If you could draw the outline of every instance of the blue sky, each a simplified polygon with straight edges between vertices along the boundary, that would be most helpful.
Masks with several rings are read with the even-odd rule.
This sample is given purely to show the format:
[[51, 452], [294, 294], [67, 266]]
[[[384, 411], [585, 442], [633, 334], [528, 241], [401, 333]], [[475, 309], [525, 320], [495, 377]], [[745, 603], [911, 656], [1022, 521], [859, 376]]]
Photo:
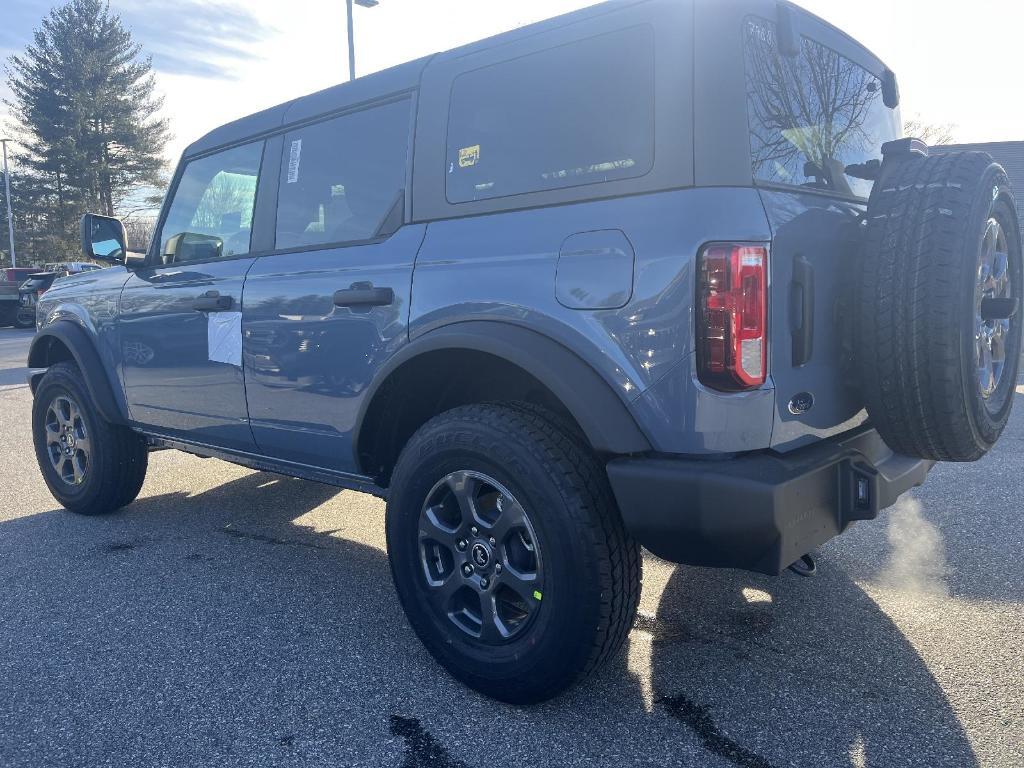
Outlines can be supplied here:
[[[193, 0], [116, 0], [110, 5], [153, 58], [155, 68], [160, 72], [199, 77], [219, 77], [224, 73], [218, 63], [225, 61], [243, 63], [259, 56], [258, 45], [275, 33], [247, 6], [224, 2]], [[24, 47], [31, 39], [32, 33], [54, 3], [37, 0], [4, 0], [4, 9], [0, 18], [0, 51], [7, 55]]]
[[[166, 108], [175, 137], [165, 153], [172, 162], [187, 144], [217, 124], [338, 82], [347, 77], [343, 0], [112, 0], [111, 5], [153, 59], [159, 89], [166, 97]], [[1024, 4], [1007, 0], [798, 0], [801, 4], [839, 26], [873, 50], [896, 71], [900, 79], [905, 115], [918, 113], [927, 121], [957, 123], [956, 138], [962, 141], [1024, 139], [1024, 101], [1017, 98], [1020, 68], [1016, 37], [1024, 26]], [[383, 0], [376, 9], [356, 8], [358, 69], [363, 74], [579, 7], [593, 4], [593, 0]], [[0, 57], [23, 48], [52, 4], [49, 0], [0, 0]], [[8, 94], [6, 87], [0, 84], [0, 97]]]

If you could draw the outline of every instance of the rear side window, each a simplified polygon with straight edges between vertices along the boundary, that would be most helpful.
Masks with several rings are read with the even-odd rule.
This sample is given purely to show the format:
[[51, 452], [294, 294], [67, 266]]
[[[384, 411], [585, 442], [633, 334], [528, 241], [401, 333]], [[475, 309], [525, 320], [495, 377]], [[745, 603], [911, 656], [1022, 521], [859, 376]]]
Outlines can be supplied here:
[[371, 240], [378, 236], [393, 209], [403, 201], [407, 166], [411, 102], [406, 100], [368, 109], [291, 131], [285, 137], [279, 190], [276, 241], [276, 249], [300, 248]]
[[745, 31], [747, 99], [754, 178], [765, 182], [830, 190], [849, 196], [868, 197], [873, 182], [863, 176], [871, 173], [861, 166], [871, 160], [881, 160], [881, 145], [902, 135], [899, 112], [884, 105], [881, 80], [858, 64], [808, 37], [803, 37], [799, 56], [787, 57], [779, 53], [775, 24], [764, 19], [749, 19]]
[[162, 231], [160, 257], [164, 264], [200, 262], [249, 254], [254, 205], [264, 142], [255, 142], [226, 150], [210, 156], [188, 162], [175, 191]]
[[654, 148], [654, 69], [653, 30], [641, 26], [576, 42], [462, 74], [453, 82], [448, 131], [446, 188], [448, 202], [458, 203], [644, 176], [652, 168]]

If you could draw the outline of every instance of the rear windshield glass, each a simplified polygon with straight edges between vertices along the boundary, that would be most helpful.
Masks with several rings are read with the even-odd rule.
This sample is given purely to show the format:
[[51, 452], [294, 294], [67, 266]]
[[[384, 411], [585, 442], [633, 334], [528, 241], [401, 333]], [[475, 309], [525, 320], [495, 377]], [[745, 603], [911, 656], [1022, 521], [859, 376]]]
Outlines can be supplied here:
[[819, 43], [804, 36], [799, 57], [780, 56], [774, 23], [761, 19], [750, 19], [745, 30], [747, 98], [754, 178], [765, 182], [829, 190], [849, 196], [868, 197], [872, 186], [871, 170], [863, 164], [881, 158], [881, 145], [902, 135], [898, 110], [884, 106], [881, 80], [861, 66]]
[[457, 203], [636, 177], [646, 174], [653, 164], [653, 131], [653, 29], [636, 27], [558, 47], [463, 74], [454, 83], [451, 100], [447, 155], [447, 199]]

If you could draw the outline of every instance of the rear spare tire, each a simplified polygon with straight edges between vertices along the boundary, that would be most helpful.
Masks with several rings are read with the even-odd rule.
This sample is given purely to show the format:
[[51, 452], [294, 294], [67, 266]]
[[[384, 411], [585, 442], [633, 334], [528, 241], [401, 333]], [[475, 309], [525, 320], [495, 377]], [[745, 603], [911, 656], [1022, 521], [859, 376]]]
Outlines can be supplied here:
[[957, 152], [928, 156], [914, 151], [887, 156], [870, 198], [864, 244], [856, 286], [855, 349], [865, 403], [872, 423], [894, 451], [921, 458], [946, 461], [973, 461], [983, 456], [996, 442], [1008, 420], [1015, 391], [1021, 345], [1022, 256], [1019, 223], [1006, 172], [984, 152]]
[[15, 318], [14, 327], [20, 329], [27, 329], [34, 328], [36, 320], [35, 315], [35, 308], [22, 307], [17, 313]]

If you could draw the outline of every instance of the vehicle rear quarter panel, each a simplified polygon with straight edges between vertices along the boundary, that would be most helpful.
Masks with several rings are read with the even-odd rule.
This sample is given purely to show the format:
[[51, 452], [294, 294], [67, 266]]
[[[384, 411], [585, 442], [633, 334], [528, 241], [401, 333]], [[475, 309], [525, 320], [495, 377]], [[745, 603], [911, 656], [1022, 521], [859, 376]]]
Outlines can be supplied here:
[[[770, 230], [756, 190], [716, 188], [683, 190], [430, 223], [414, 269], [410, 332], [413, 338], [445, 325], [468, 320], [492, 320], [527, 326], [561, 343], [590, 364], [631, 408], [641, 428], [658, 451], [685, 453], [762, 448], [769, 443], [774, 398], [770, 387], [739, 397], [707, 391], [694, 382], [694, 264], [704, 243], [721, 240], [768, 242]], [[617, 309], [570, 309], [557, 301], [556, 282], [558, 255], [566, 239], [577, 233], [617, 230], [625, 234], [635, 251], [632, 292], [627, 304]]]

